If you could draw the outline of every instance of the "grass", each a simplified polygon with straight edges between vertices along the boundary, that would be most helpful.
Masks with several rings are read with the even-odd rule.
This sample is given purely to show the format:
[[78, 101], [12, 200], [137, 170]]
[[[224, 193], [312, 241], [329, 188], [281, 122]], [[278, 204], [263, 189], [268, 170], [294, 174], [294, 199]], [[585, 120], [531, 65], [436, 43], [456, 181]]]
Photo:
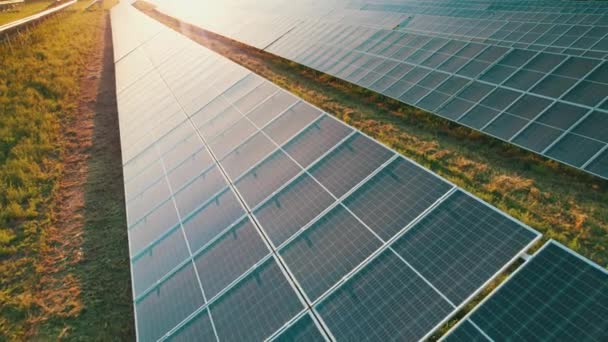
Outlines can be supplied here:
[[608, 266], [608, 182], [575, 169], [566, 166], [389, 98], [298, 64], [186, 23], [156, 11], [154, 6], [143, 1], [139, 1], [134, 5], [144, 12], [194, 40], [244, 66], [372, 136], [380, 141], [543, 233], [545, 239], [554, 238], [603, 266]]
[[38, 0], [30, 1], [26, 0], [24, 4], [17, 8], [9, 11], [4, 12], [0, 12], [0, 25], [6, 24], [16, 20], [24, 18], [47, 9], [54, 1], [50, 0]]
[[0, 340], [116, 340], [133, 338], [133, 325], [123, 192], [119, 142], [117, 134], [115, 95], [114, 88], [113, 70], [103, 69], [103, 57], [113, 69], [110, 45], [104, 50], [104, 41], [110, 41], [107, 11], [100, 9], [82, 11], [89, 1], [83, 1], [31, 29], [0, 44], [0, 183], [0, 325]]

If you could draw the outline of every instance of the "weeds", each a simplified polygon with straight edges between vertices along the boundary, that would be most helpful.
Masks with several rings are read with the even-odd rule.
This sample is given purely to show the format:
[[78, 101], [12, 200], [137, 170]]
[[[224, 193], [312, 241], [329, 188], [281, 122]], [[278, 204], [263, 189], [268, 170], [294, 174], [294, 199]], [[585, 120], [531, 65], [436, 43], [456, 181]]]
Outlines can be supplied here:
[[48, 8], [53, 2], [52, 0], [38, 0], [30, 1], [26, 0], [26, 2], [17, 9], [13, 9], [5, 12], [0, 12], [0, 25], [6, 24], [16, 20], [24, 18], [42, 11]]
[[[68, 227], [65, 219], [60, 215], [58, 202], [66, 180], [66, 171], [73, 156], [68, 155], [69, 125], [80, 117], [79, 99], [82, 94], [81, 83], [86, 73], [92, 52], [99, 43], [104, 14], [103, 10], [83, 11], [88, 2], [81, 2], [12, 37], [9, 41], [0, 42], [0, 163], [0, 285], [0, 340], [52, 339], [109, 337], [110, 332], [125, 339], [132, 335], [131, 309], [126, 244], [113, 246], [102, 252], [96, 251], [89, 245], [99, 244], [99, 233], [89, 232], [90, 237], [84, 235], [87, 229], [100, 228], [86, 219], [86, 215], [99, 215], [99, 208], [120, 203], [110, 219], [114, 225], [100, 219], [106, 230], [117, 226], [125, 235], [124, 214], [120, 209], [122, 197], [108, 199], [104, 205], [89, 205], [91, 209], [81, 214], [82, 203], [76, 203], [75, 219], [82, 215], [80, 226]], [[109, 273], [117, 270], [106, 262], [116, 262], [108, 254], [121, 247], [125, 250], [120, 256], [118, 289], [100, 289], [91, 284], [94, 277], [100, 285], [108, 286], [104, 273], [86, 273], [92, 270], [106, 269]], [[108, 326], [106, 308], [98, 302], [116, 306], [114, 313], [121, 315], [120, 320], [112, 315], [116, 329]], [[95, 175], [103, 180], [106, 169], [101, 167]], [[89, 192], [87, 199], [92, 202], [99, 198]], [[98, 191], [96, 187], [88, 187], [87, 192]], [[116, 238], [109, 235], [107, 240], [114, 243]], [[121, 284], [127, 284], [126, 297]], [[125, 303], [126, 307], [117, 305], [117, 300]], [[69, 335], [73, 330], [79, 330], [79, 334]], [[84, 221], [90, 224], [83, 229]], [[119, 241], [125, 236], [117, 235]]]

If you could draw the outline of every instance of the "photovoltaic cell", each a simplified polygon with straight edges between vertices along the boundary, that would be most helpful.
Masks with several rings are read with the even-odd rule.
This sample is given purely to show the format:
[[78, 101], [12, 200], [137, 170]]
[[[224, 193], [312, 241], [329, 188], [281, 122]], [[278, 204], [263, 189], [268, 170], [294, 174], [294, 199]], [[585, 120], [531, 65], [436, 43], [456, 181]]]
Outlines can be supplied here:
[[437, 200], [451, 189], [451, 185], [437, 178], [402, 158], [397, 158], [345, 200], [344, 204], [350, 209], [385, 241], [389, 240], [402, 229], [431, 206]]
[[250, 208], [253, 208], [287, 181], [296, 176], [301, 170], [286, 154], [281, 151], [277, 151], [247, 173], [235, 183], [237, 188]]
[[340, 197], [349, 191], [354, 186], [379, 167], [391, 157], [393, 153], [368, 139], [361, 134], [357, 133], [344, 142], [317, 164], [313, 166], [311, 172], [312, 176], [318, 180], [327, 188], [331, 191], [334, 196]]
[[261, 340], [278, 329], [303, 308], [296, 295], [274, 260], [271, 259], [262, 265], [250, 275], [243, 279], [238, 284], [211, 306], [210, 310], [214, 320], [219, 339], [225, 341]]
[[606, 168], [608, 165], [608, 150], [605, 150], [599, 154], [593, 161], [589, 166], [589, 170], [590, 169], [595, 172], [600, 173], [604, 176], [608, 175], [608, 169]]
[[208, 202], [184, 221], [183, 226], [193, 252], [211, 242], [213, 238], [233, 224], [246, 214], [235, 195], [230, 189], [226, 189]]
[[256, 133], [257, 129], [249, 119], [243, 117], [233, 125], [218, 136], [209, 144], [216, 157], [220, 159], [240, 145], [249, 137]]
[[169, 200], [146, 216], [129, 230], [130, 238], [130, 245], [131, 255], [133, 255], [152, 242], [162, 234], [179, 223], [177, 213], [174, 204]]
[[298, 100], [294, 96], [284, 91], [281, 91], [269, 98], [257, 107], [248, 113], [247, 116], [253, 123], [259, 127], [263, 127], [273, 119], [295, 104]]
[[312, 122], [321, 115], [321, 112], [317, 109], [305, 103], [300, 102], [290, 108], [273, 122], [267, 126], [264, 130], [277, 144], [281, 145]]
[[135, 287], [134, 290], [136, 296], [153, 285], [165, 275], [188, 257], [189, 255], [183, 233], [180, 229], [176, 229], [157, 244], [148, 248], [139, 256], [134, 260], [132, 269]]
[[261, 237], [251, 222], [246, 218], [237, 224], [195, 258], [195, 263], [200, 276], [205, 293], [208, 298], [212, 298], [228, 285], [253, 266], [270, 252], [264, 243]]
[[210, 318], [207, 311], [205, 310], [176, 333], [177, 334], [171, 336], [168, 340], [178, 342], [185, 342], [198, 340], [201, 341], [212, 341], [216, 340], [216, 338]]
[[226, 187], [226, 183], [217, 167], [215, 167], [205, 172], [175, 194], [175, 199], [177, 207], [181, 215], [185, 216], [189, 214], [221, 190]]
[[548, 155], [557, 157], [571, 165], [578, 166], [582, 166], [588, 160], [604, 147], [604, 144], [596, 140], [593, 140], [576, 134], [568, 133], [559, 140], [547, 152]]
[[[511, 142], [513, 135], [534, 117], [512, 113], [516, 118], [501, 116], [486, 130], [486, 124], [501, 113], [478, 113], [486, 106], [500, 112], [513, 104], [524, 91], [540, 95], [533, 104], [541, 105], [544, 101], [573, 104], [577, 109], [601, 106], [608, 92], [606, 59], [608, 52], [605, 24], [606, 7], [598, 3], [578, 3], [574, 2], [508, 3], [492, 0], [462, 5], [456, 1], [393, 3], [381, 3], [365, 0], [354, 4], [342, 2], [327, 4], [324, 11], [307, 1], [297, 6], [287, 6], [287, 2], [260, 1], [252, 8], [231, 0], [231, 7], [242, 10], [223, 13], [229, 22], [244, 22], [240, 30], [201, 18], [196, 23], [217, 33], [248, 43], [253, 32], [264, 35], [273, 44], [256, 47], [429, 111]], [[592, 152], [582, 154], [587, 160], [574, 163], [567, 154], [551, 153], [541, 147], [556, 143], [561, 137], [544, 133], [542, 142], [521, 142], [517, 144], [543, 155], [583, 169], [602, 177], [606, 171], [591, 167]], [[270, 13], [293, 23], [287, 32], [282, 25], [262, 32], [259, 28]], [[189, 17], [184, 5], [176, 5], [160, 0], [166, 10], [178, 17]], [[480, 88], [498, 86], [497, 91], [485, 99], [487, 91]], [[480, 103], [484, 106], [462, 119], [462, 115]], [[480, 89], [467, 89], [467, 83]], [[573, 123], [561, 129], [570, 131]], [[594, 149], [591, 144], [578, 147]], [[606, 108], [600, 107], [601, 112], [607, 114]]]
[[453, 309], [447, 302], [391, 251], [387, 250], [364, 269], [318, 305], [317, 309], [334, 336], [339, 340], [374, 340], [378, 341], [393, 340], [419, 340], [444, 318]]
[[172, 169], [170, 169], [169, 164], [163, 156], [163, 161], [168, 171], [167, 177], [173, 189], [179, 189], [209, 168], [213, 166], [213, 164], [206, 161], [210, 158], [206, 150], [202, 149], [193, 154]]
[[323, 116], [284, 146], [284, 150], [303, 167], [307, 167], [316, 160], [333, 147], [337, 145], [353, 131], [348, 127], [340, 123], [326, 115]]
[[200, 306], [204, 304], [204, 299], [193, 268], [192, 264], [188, 264], [176, 273], [169, 279], [155, 288], [150, 292], [136, 304], [138, 331], [138, 338], [142, 341], [154, 341], [161, 337], [168, 331], [179, 323]]
[[434, 210], [417, 223], [392, 245], [395, 251], [402, 256], [405, 260], [449, 299], [457, 306], [470, 296], [514, 257], [537, 237], [538, 233], [528, 230], [517, 223], [495, 211], [487, 209], [486, 205], [459, 190], [451, 195]]
[[310, 222], [334, 202], [332, 196], [328, 193], [308, 175], [303, 174], [288, 185], [256, 210], [254, 214], [264, 230], [276, 246], [279, 246], [300, 229]]
[[278, 91], [275, 86], [268, 82], [265, 82], [250, 92], [234, 102], [234, 106], [241, 114], [246, 114], [264, 100]]
[[253, 166], [276, 148], [275, 144], [262, 133], [260, 132], [255, 135], [234, 150], [223, 159], [220, 162], [228, 174], [233, 180]]
[[[139, 341], [159, 340], [219, 340], [314, 339], [334, 336], [339, 340], [416, 340], [429, 335], [458, 311], [466, 298], [475, 293], [537, 238], [537, 234], [460, 191], [452, 191], [453, 186], [271, 83], [163, 26], [161, 36], [141, 39], [141, 53], [155, 65], [118, 93], [137, 335]], [[570, 62], [587, 70], [588, 82], [604, 85], [602, 64], [597, 61], [599, 51], [578, 54], [584, 59], [563, 58], [565, 52], [517, 47], [522, 51], [512, 56], [513, 49], [444, 36], [434, 37], [405, 29], [420, 24], [420, 18], [369, 12], [355, 19], [352, 13], [327, 11], [318, 22], [299, 21], [286, 36], [307, 35], [308, 29], [314, 29], [310, 39], [328, 39], [324, 46], [308, 46], [303, 39], [293, 40], [290, 48], [305, 53], [308, 62], [366, 86], [391, 89], [394, 97], [409, 96], [421, 106], [481, 129], [510, 116], [526, 122], [508, 131], [512, 142], [548, 153], [576, 150], [575, 136], [601, 145], [582, 167], [600, 174], [607, 161], [605, 139], [601, 129], [605, 105], [594, 108], [496, 86], [518, 72], [517, 66], [559, 78], [578, 79]], [[122, 3], [112, 10], [129, 19], [129, 36], [146, 25], [162, 25]], [[503, 61], [514, 66], [497, 84], [481, 79]], [[462, 24], [450, 34], [478, 34], [491, 24], [475, 25]], [[266, 32], [282, 26], [269, 19]], [[514, 34], [532, 39], [526, 32], [507, 32], [502, 37]], [[256, 16], [240, 23], [242, 33]], [[309, 11], [306, 2], [288, 5]], [[552, 141], [548, 132], [565, 132]], [[273, 47], [287, 46], [281, 37]], [[555, 40], [569, 27], [554, 32]], [[116, 32], [113, 38], [119, 42], [124, 33]], [[583, 159], [584, 152], [571, 155]], [[525, 25], [512, 26], [526, 31]]]
[[307, 342], [312, 341], [316, 342], [325, 341], [325, 339], [314, 323], [310, 315], [306, 314], [295, 323], [277, 337], [272, 341], [287, 342]]
[[[549, 242], [538, 253], [470, 314], [469, 320], [479, 327], [482, 332], [493, 340], [552, 340], [557, 339], [572, 340], [603, 341], [608, 335], [608, 274], [606, 270], [586, 260], [554, 242]], [[445, 340], [454, 341], [467, 340], [471, 330], [469, 325], [459, 325]]]
[[513, 142], [529, 149], [539, 152], [545, 149], [563, 133], [563, 131], [555, 129], [545, 125], [534, 123], [532, 123], [527, 127], [513, 139]]
[[170, 198], [170, 191], [167, 183], [165, 179], [161, 178], [151, 185], [147, 187], [137, 195], [131, 197], [127, 204], [128, 216], [128, 225], [133, 225], [144, 218], [156, 208]]
[[234, 106], [229, 106], [220, 114], [201, 126], [198, 127], [203, 135], [207, 140], [211, 141], [217, 137], [223, 132], [239, 121], [242, 117], [242, 115]]
[[[283, 249], [280, 253], [285, 262], [304, 289], [308, 296], [313, 301], [326, 291], [350, 271], [381, 246], [381, 242], [341, 205], [333, 209], [300, 235]], [[349, 239], [343, 239], [346, 235]]]

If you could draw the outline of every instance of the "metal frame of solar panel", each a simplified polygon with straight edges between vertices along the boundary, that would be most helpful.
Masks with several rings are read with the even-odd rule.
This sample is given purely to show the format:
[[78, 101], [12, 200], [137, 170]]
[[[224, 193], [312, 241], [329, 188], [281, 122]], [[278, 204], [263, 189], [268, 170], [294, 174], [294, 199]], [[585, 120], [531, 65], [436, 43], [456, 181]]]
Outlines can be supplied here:
[[[292, 20], [292, 26], [257, 29], [270, 10], [262, 0], [245, 15], [261, 20], [248, 19], [249, 25], [236, 31], [229, 30], [230, 25], [213, 27], [219, 33], [364, 87], [529, 150], [600, 177], [608, 179], [608, 92], [608, 6], [604, 3], [579, 1], [511, 3], [503, 1], [447, 1], [371, 2], [337, 2], [331, 10], [320, 10], [317, 16], [298, 15], [287, 3], [272, 9], [273, 18], [281, 13]], [[166, 1], [155, 1], [176, 16], [184, 16], [189, 7], [185, 0], [171, 7]], [[274, 43], [264, 46], [249, 38], [254, 33], [265, 36]], [[230, 22], [242, 22], [240, 12], [234, 10]], [[204, 27], [208, 23], [203, 20], [196, 23]]]
[[535, 255], [530, 258], [443, 337], [440, 341], [450, 342], [457, 341], [491, 341], [512, 340], [531, 341], [548, 340], [605, 341], [608, 336], [608, 271], [551, 239]]
[[[166, 28], [152, 26], [153, 35], [127, 36], [128, 42], [121, 42], [122, 32], [116, 31], [113, 38], [124, 47], [116, 62], [119, 111], [137, 340], [188, 340], [197, 335], [219, 340], [316, 338], [329, 339], [392, 338], [421, 339], [431, 334], [541, 237], [539, 233], [518, 222], [361, 133], [249, 71]], [[129, 20], [129, 28], [141, 25], [154, 26], [151, 20], [125, 4], [112, 9], [112, 20]]]

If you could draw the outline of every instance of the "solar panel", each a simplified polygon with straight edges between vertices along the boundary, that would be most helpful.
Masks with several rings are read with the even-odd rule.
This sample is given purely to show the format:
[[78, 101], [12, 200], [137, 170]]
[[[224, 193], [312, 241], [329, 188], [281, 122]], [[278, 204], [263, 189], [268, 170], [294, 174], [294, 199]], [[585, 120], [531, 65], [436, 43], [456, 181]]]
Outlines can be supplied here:
[[[190, 0], [172, 1], [156, 0], [162, 10], [213, 31], [367, 88], [478, 130], [492, 136], [607, 179], [608, 169], [603, 161], [608, 155], [608, 140], [604, 130], [598, 131], [608, 116], [608, 64], [605, 60], [608, 55], [608, 7], [605, 3], [572, 1], [549, 2], [527, 1], [515, 3], [495, 0], [473, 1], [332, 1], [318, 8], [314, 1], [301, 1], [297, 6], [288, 1], [256, 1], [255, 6], [247, 2], [227, 1], [224, 24], [211, 25], [211, 15], [197, 17], [189, 14], [197, 6]], [[290, 30], [281, 25], [272, 29], [267, 21], [270, 16], [291, 22]], [[259, 39], [251, 39], [252, 35], [262, 36], [273, 43], [268, 46], [258, 44]], [[234, 22], [241, 23], [237, 31], [231, 27]], [[554, 120], [546, 120], [549, 111]]]
[[[131, 73], [115, 75], [126, 86], [117, 94], [123, 149], [130, 152], [124, 156], [124, 173], [137, 336], [140, 341], [190, 340], [200, 338], [227, 340], [319, 340], [385, 337], [428, 337], [539, 238], [539, 234], [343, 123], [258, 76], [164, 27], [160, 32], [117, 62], [117, 66], [158, 52], [158, 44], [167, 44], [160, 57], [149, 57], [153, 69], [131, 81]], [[161, 96], [166, 107], [149, 107], [153, 115], [139, 108], [155, 101]], [[134, 13], [128, 16], [132, 25], [152, 19]], [[127, 5], [118, 5], [113, 11], [136, 11]], [[172, 119], [162, 123], [168, 110]]]
[[578, 255], [556, 242], [550, 241], [544, 247], [471, 313], [444, 338], [445, 341], [464, 341], [533, 340], [570, 340], [603, 341], [608, 337], [608, 271]]
[[324, 335], [322, 334], [309, 314], [306, 314], [301, 318], [297, 320], [294, 324], [290, 326], [284, 331], [279, 334], [276, 338], [272, 339], [273, 341], [292, 342], [326, 341]]

